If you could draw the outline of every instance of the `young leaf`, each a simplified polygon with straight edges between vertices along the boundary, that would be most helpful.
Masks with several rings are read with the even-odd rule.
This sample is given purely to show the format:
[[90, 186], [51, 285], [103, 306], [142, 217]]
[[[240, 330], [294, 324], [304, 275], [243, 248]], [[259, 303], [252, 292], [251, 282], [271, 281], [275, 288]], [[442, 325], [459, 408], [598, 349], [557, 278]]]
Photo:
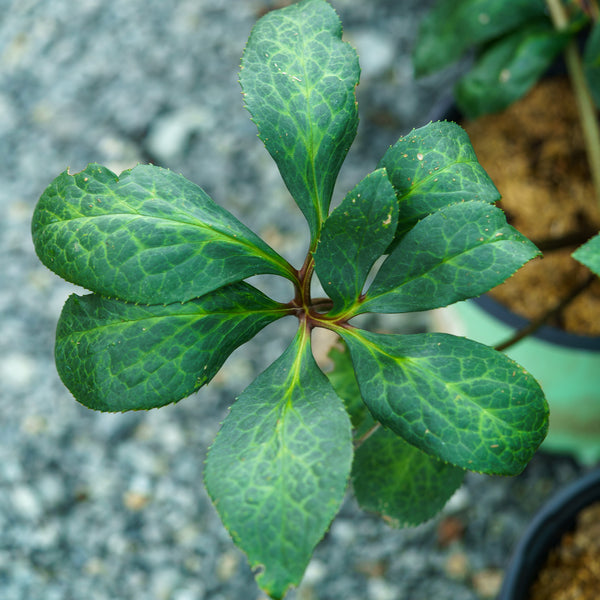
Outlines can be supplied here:
[[503, 212], [498, 208], [483, 202], [474, 201], [455, 204], [441, 209], [422, 220], [407, 234], [382, 265], [367, 293], [364, 303], [358, 307], [357, 312], [407, 312], [429, 310], [482, 294], [505, 280], [527, 261], [539, 254], [537, 248], [526, 238], [507, 223]]
[[393, 239], [396, 229], [398, 208], [394, 190], [388, 179], [385, 169], [379, 169], [366, 177], [350, 192], [324, 223], [320, 242], [314, 255], [316, 272], [326, 292], [334, 302], [334, 310], [340, 311], [353, 305], [361, 293], [367, 277], [374, 263], [384, 252]]
[[374, 433], [356, 450], [352, 472], [352, 479], [355, 496], [363, 509], [381, 514], [388, 524], [397, 527], [416, 525], [429, 519], [437, 514], [460, 485], [464, 477], [464, 470], [448, 464], [426, 454], [408, 443], [391, 431], [380, 428]]
[[458, 83], [455, 90], [455, 95], [458, 106], [467, 117], [473, 119], [485, 114], [501, 111], [525, 94], [538, 80], [553, 62], [569, 40], [572, 35], [557, 32], [550, 22], [535, 23], [504, 38], [486, 48], [473, 67]]
[[242, 59], [240, 78], [246, 105], [259, 131], [259, 136], [274, 159], [291, 194], [307, 219], [314, 242], [327, 213], [337, 174], [356, 133], [358, 120], [355, 92], [360, 72], [356, 51], [341, 39], [342, 31], [340, 19], [330, 5], [323, 0], [305, 0], [286, 8], [268, 13], [254, 26]]
[[586, 266], [597, 275], [600, 276], [600, 234], [597, 234], [576, 250], [572, 255], [577, 260]]
[[327, 375], [337, 394], [344, 400], [358, 438], [366, 437], [355, 451], [352, 472], [354, 494], [363, 509], [381, 514], [389, 524], [396, 527], [418, 524], [434, 516], [443, 506], [462, 481], [465, 470], [442, 462], [426, 454], [409, 444], [393, 432], [380, 428], [373, 432], [373, 428], [376, 424], [362, 399], [355, 373], [346, 345], [341, 341], [342, 349], [334, 346], [328, 355], [336, 367]]
[[179, 175], [160, 167], [140, 165], [118, 176], [100, 165], [92, 164], [75, 176], [65, 172], [58, 176], [44, 192], [34, 212], [32, 230], [35, 249], [44, 264], [63, 278], [104, 296], [149, 304], [181, 302], [200, 296], [227, 284], [260, 273], [277, 274], [291, 278], [286, 261], [232, 215], [212, 201], [201, 188]]
[[413, 58], [417, 77], [430, 74], [454, 62], [471, 46], [490, 41], [534, 20], [546, 17], [546, 8], [544, 0], [511, 0], [508, 10], [506, 0], [440, 0], [421, 23], [418, 39]]
[[412, 131], [388, 149], [378, 166], [386, 169], [399, 201], [399, 213], [396, 237], [397, 241], [420, 220], [424, 217], [447, 205], [466, 200], [477, 200], [493, 203], [500, 199], [500, 194], [488, 175], [478, 161], [467, 134], [458, 124], [450, 122], [434, 122]]
[[522, 471], [546, 435], [548, 409], [541, 389], [533, 377], [505, 355], [479, 343], [445, 334], [388, 335], [341, 328], [338, 332], [348, 344], [363, 399], [376, 419], [413, 445], [430, 455], [465, 469], [492, 474], [514, 475]]
[[209, 452], [205, 469], [205, 482], [209, 493], [224, 523], [238, 546], [246, 552], [251, 566], [260, 570], [256, 582], [273, 598], [282, 598], [289, 587], [298, 584], [315, 547], [324, 534], [343, 499], [351, 467], [352, 453], [350, 423], [342, 403], [312, 357], [308, 332], [303, 326], [286, 352], [253, 382], [234, 404]]
[[144, 306], [104, 298], [95, 294], [84, 296], [72, 295], [65, 304], [57, 326], [55, 355], [58, 372], [65, 385], [82, 404], [100, 411], [122, 411], [154, 408], [182, 399], [212, 379], [229, 355], [263, 328], [286, 314], [279, 305], [248, 284], [236, 283], [182, 304]]

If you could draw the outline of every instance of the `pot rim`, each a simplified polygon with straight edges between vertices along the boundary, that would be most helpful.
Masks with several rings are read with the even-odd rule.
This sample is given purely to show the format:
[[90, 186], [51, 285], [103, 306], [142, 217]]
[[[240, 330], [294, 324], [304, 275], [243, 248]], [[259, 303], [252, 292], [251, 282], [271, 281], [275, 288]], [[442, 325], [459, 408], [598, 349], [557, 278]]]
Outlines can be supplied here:
[[[554, 344], [569, 348], [579, 349], [594, 352], [600, 352], [600, 336], [588, 336], [571, 333], [553, 326], [548, 325], [544, 325], [530, 336]], [[488, 295], [484, 295], [470, 300], [474, 302], [483, 310], [496, 318], [500, 321], [518, 330], [527, 326], [530, 322], [525, 318], [518, 315]]]
[[526, 600], [531, 586], [537, 574], [545, 561], [550, 550], [558, 544], [563, 534], [575, 528], [577, 514], [584, 508], [596, 501], [600, 501], [600, 468], [595, 468], [556, 493], [540, 510], [534, 517], [516, 547], [510, 562], [497, 600]]
[[[550, 325], [544, 325], [530, 336], [559, 346], [595, 352], [600, 352], [600, 336], [588, 336], [571, 333]], [[478, 297], [469, 299], [485, 311], [494, 316], [500, 321], [518, 330], [528, 326], [531, 321], [518, 315], [486, 294]], [[452, 121], [460, 124], [463, 118], [455, 102], [453, 92], [446, 92], [437, 102], [431, 110], [428, 116], [430, 121]], [[564, 62], [560, 60], [554, 63], [546, 72], [545, 77], [566, 74]]]

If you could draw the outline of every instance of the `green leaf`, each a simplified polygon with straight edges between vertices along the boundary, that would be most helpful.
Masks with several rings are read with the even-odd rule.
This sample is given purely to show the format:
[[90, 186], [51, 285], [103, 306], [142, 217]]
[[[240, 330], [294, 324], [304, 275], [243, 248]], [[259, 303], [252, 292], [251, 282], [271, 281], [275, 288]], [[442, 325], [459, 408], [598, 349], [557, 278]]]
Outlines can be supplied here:
[[396, 192], [399, 204], [399, 213], [396, 239], [398, 240], [420, 220], [429, 214], [447, 205], [466, 200], [478, 200], [493, 203], [500, 199], [500, 194], [490, 178], [478, 161], [467, 134], [458, 124], [450, 122], [435, 122], [413, 130], [388, 149], [378, 166], [386, 168], [390, 180]]
[[350, 416], [353, 428], [361, 433], [365, 427], [373, 426], [374, 422], [370, 416], [368, 410], [361, 397], [355, 373], [350, 354], [345, 343], [340, 339], [337, 344], [332, 347], [328, 354], [328, 358], [332, 361], [334, 366], [332, 371], [328, 372], [327, 376], [336, 393], [344, 402], [347, 411]]
[[308, 333], [303, 326], [286, 352], [253, 382], [234, 404], [209, 452], [205, 470], [205, 480], [208, 491], [226, 527], [239, 547], [245, 551], [253, 568], [259, 569], [257, 583], [273, 598], [282, 598], [290, 586], [298, 584], [315, 547], [323, 536], [343, 500], [351, 467], [352, 453], [350, 423], [342, 403], [312, 357]]
[[75, 175], [64, 172], [45, 190], [34, 212], [32, 230], [35, 249], [44, 264], [63, 278], [104, 296], [149, 304], [181, 302], [203, 295], [224, 285], [260, 273], [278, 274], [291, 279], [290, 269], [285, 260], [228, 212], [213, 202], [202, 189], [182, 176], [158, 167], [140, 165], [117, 176], [105, 167], [91, 163], [86, 169]]
[[210, 381], [233, 350], [250, 339], [265, 326], [287, 314], [281, 307], [254, 288], [244, 283], [236, 283], [185, 303], [146, 306], [127, 303], [93, 294], [82, 296], [72, 295], [65, 304], [57, 326], [55, 355], [58, 372], [65, 385], [82, 404], [100, 411], [122, 411], [154, 408], [182, 399]]
[[336, 392], [344, 401], [357, 437], [366, 436], [355, 452], [352, 473], [354, 493], [362, 508], [381, 514], [388, 524], [395, 527], [418, 524], [434, 516], [443, 506], [462, 481], [465, 470], [444, 463], [420, 451], [389, 430], [378, 429], [372, 432], [376, 423], [370, 414], [362, 398], [349, 352], [345, 343], [341, 342], [328, 353], [334, 364], [334, 369], [327, 375]]
[[356, 450], [352, 473], [353, 488], [358, 502], [363, 509], [381, 514], [388, 524], [397, 527], [417, 525], [431, 518], [437, 514], [460, 485], [464, 477], [464, 470], [431, 457], [405, 441], [390, 430], [378, 429]]
[[545, 0], [511, 0], [509, 4], [504, 0], [440, 0], [421, 22], [417, 43], [414, 51], [413, 60], [417, 77], [430, 74], [454, 62], [472, 46], [493, 40], [537, 19], [547, 18]]
[[583, 54], [583, 63], [585, 75], [592, 97], [597, 108], [600, 108], [600, 23], [596, 22], [586, 42]]
[[466, 339], [443, 334], [389, 335], [340, 328], [338, 332], [348, 344], [351, 354], [362, 396], [373, 416], [384, 425], [427, 454], [465, 469], [492, 474], [514, 475], [520, 473], [546, 435], [548, 408], [542, 391], [534, 378], [506, 356], [484, 345]]
[[572, 255], [577, 260], [587, 267], [597, 275], [600, 276], [600, 234], [597, 234], [576, 250]]
[[417, 224], [403, 239], [382, 265], [367, 293], [364, 303], [358, 307], [357, 312], [408, 312], [428, 310], [480, 295], [504, 281], [526, 262], [540, 253], [531, 242], [507, 223], [503, 212], [498, 208], [483, 202], [464, 202], [445, 207], [430, 215]]
[[540, 78], [563, 49], [571, 37], [570, 33], [558, 33], [550, 22], [535, 23], [504, 38], [486, 48], [473, 67], [458, 83], [455, 89], [455, 97], [460, 110], [469, 118], [473, 119], [488, 113], [499, 112], [523, 96]]
[[360, 73], [356, 51], [341, 39], [342, 29], [340, 20], [330, 5], [323, 0], [305, 0], [286, 8], [268, 13], [254, 26], [243, 56], [240, 78], [246, 105], [259, 131], [259, 136], [276, 162], [287, 187], [308, 221], [313, 241], [317, 238], [322, 222], [326, 218], [337, 174], [356, 133], [358, 120], [355, 92]]
[[398, 209], [394, 190], [387, 177], [385, 169], [379, 169], [366, 177], [350, 192], [325, 222], [318, 247], [314, 255], [316, 272], [326, 292], [334, 302], [334, 311], [338, 312], [353, 305], [359, 298], [368, 275], [374, 263], [384, 252], [393, 239], [396, 230]]

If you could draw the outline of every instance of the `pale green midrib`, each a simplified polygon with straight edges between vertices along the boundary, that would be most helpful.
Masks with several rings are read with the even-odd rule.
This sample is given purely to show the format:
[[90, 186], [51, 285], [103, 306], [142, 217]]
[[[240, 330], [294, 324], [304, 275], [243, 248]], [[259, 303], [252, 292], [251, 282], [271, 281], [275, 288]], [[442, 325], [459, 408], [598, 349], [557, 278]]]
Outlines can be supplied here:
[[304, 91], [307, 108], [309, 128], [308, 132], [310, 143], [307, 147], [311, 166], [310, 173], [312, 181], [310, 182], [309, 189], [313, 205], [315, 207], [317, 220], [316, 225], [315, 239], [319, 236], [323, 221], [322, 200], [319, 196], [319, 191], [317, 188], [317, 178], [315, 160], [318, 150], [315, 152], [314, 142], [314, 128], [312, 107], [310, 104], [310, 93], [314, 86], [310, 86], [308, 80], [308, 74], [306, 68], [306, 44], [304, 36], [302, 34], [300, 42], [302, 46], [302, 61], [301, 61], [303, 72]]
[[[257, 249], [260, 257], [275, 265], [285, 272], [287, 278], [293, 280], [293, 269], [289, 263], [275, 251], [269, 248], [273, 255], [266, 252], [263, 248], [254, 245], [244, 237], [247, 232], [241, 232], [241, 239], [226, 229], [222, 230], [218, 223], [210, 223], [199, 220], [195, 215], [185, 208], [178, 207], [179, 211], [187, 217], [190, 221], [185, 221], [165, 216], [148, 215], [141, 212], [136, 208], [125, 201], [114, 189], [103, 182], [96, 180], [104, 189], [104, 196], [112, 197], [115, 202], [125, 206], [135, 212], [116, 212], [105, 215], [91, 216], [87, 215], [68, 219], [61, 219], [57, 214], [53, 213], [62, 222], [76, 221], [80, 219], [92, 219], [104, 217], [133, 215], [143, 218], [175, 223], [182, 226], [196, 227], [215, 230], [239, 245], [252, 250], [253, 255]], [[151, 201], [153, 196], [162, 203], [166, 203], [164, 199], [160, 198], [154, 184], [150, 187], [146, 187], [136, 180], [126, 180], [126, 184], [132, 185], [146, 192], [147, 196], [145, 201]], [[230, 218], [239, 223], [243, 229], [248, 228], [214, 202], [210, 197], [206, 195], [206, 199], [201, 198], [201, 204], [214, 204], [214, 210], [222, 210], [226, 213], [223, 218]], [[93, 202], [99, 194], [93, 194], [81, 187], [75, 177], [71, 176], [73, 178], [71, 184]], [[57, 183], [57, 194], [64, 202], [68, 202], [66, 195]], [[265, 242], [248, 229], [249, 233], [265, 245]], [[117, 178], [114, 184], [123, 183], [123, 178]], [[78, 202], [82, 203], [86, 202], [81, 197]], [[180, 186], [176, 185], [177, 189], [181, 192]]]
[[276, 419], [276, 425], [266, 445], [277, 443], [277, 458], [276, 462], [278, 473], [277, 480], [279, 515], [279, 535], [277, 546], [280, 552], [280, 559], [283, 555], [282, 565], [290, 575], [290, 566], [297, 562], [287, 557], [286, 544], [288, 538], [287, 525], [288, 521], [286, 517], [291, 508], [287, 500], [288, 492], [289, 470], [286, 466], [290, 456], [294, 456], [284, 436], [285, 423], [289, 412], [295, 412], [292, 401], [294, 390], [303, 391], [299, 384], [306, 341], [309, 334], [304, 330], [298, 333], [298, 350], [290, 366], [288, 374], [282, 386], [285, 390], [283, 396], [270, 412], [278, 415]]
[[[279, 309], [268, 309], [212, 312], [177, 314], [169, 314], [157, 316], [144, 317], [137, 319], [130, 319], [123, 321], [99, 325], [84, 329], [71, 329], [68, 334], [60, 339], [67, 339], [72, 337], [76, 337], [97, 331], [105, 331], [112, 328], [128, 328], [130, 325], [162, 320], [185, 319], [191, 321], [196, 321], [206, 317], [217, 316], [223, 316], [232, 319], [240, 315], [245, 315], [245, 318], [255, 315], [273, 315], [277, 319], [289, 315], [289, 309], [283, 307]], [[174, 337], [172, 334], [167, 337]]]
[[[409, 190], [398, 196], [399, 203], [403, 201], [414, 193], [419, 191], [420, 188], [434, 179], [457, 165], [480, 165], [476, 158], [471, 159], [455, 160], [451, 163], [441, 167], [438, 170], [431, 173], [427, 172], [426, 176], [415, 183], [414, 178]], [[451, 190], [452, 193], [460, 192], [462, 190]], [[487, 201], [481, 200], [482, 203]], [[447, 191], [443, 193], [449, 193]]]
[[[177, 194], [173, 194], [167, 201], [158, 192], [154, 181], [150, 188], [134, 178], [117, 176], [112, 184], [128, 187], [133, 187], [145, 193], [143, 203], [154, 201], [169, 207], [173, 201], [186, 200], [186, 195], [181, 184], [189, 184], [199, 189], [193, 193], [199, 204], [196, 208], [203, 208], [203, 205], [213, 205], [216, 210], [226, 210], [221, 207], [197, 185], [183, 177], [183, 181], [176, 181], [179, 177], [167, 169], [167, 173], [174, 175], [175, 179], [169, 181], [169, 184], [177, 190]], [[126, 202], [123, 198], [136, 198], [136, 194], [128, 193], [124, 195], [118, 194], [114, 187], [96, 179], [94, 180], [104, 188], [104, 193], [92, 194], [85, 187], [81, 187], [74, 175], [72, 180], [71, 185], [93, 200], [97, 199], [98, 195], [112, 197], [116, 203], [126, 206], [141, 215], [138, 210]], [[197, 217], [187, 208], [178, 205], [178, 211], [186, 216], [193, 222], [198, 222]], [[66, 202], [66, 194], [62, 193], [64, 188], [57, 188], [59, 197]], [[130, 175], [134, 170], [129, 170]], [[159, 167], [160, 172], [164, 170]]]
[[450, 255], [439, 262], [433, 267], [423, 272], [404, 280], [393, 289], [371, 296], [368, 290], [364, 301], [360, 304], [360, 308], [364, 308], [369, 304], [385, 296], [397, 294], [399, 289], [408, 284], [418, 279], [426, 277], [439, 268], [440, 268], [453, 260], [471, 252], [480, 247], [498, 243], [509, 242], [520, 242], [510, 237], [502, 237], [498, 236], [497, 238], [485, 240], [482, 242], [469, 248], [468, 250]]
[[[310, 334], [304, 329], [297, 334], [296, 354], [291, 364], [285, 382], [286, 391], [283, 398], [271, 409], [270, 414], [276, 414], [276, 426], [271, 437], [265, 444], [267, 446], [277, 441], [278, 454], [277, 466], [279, 475], [277, 479], [280, 515], [279, 522], [279, 535], [277, 546], [280, 552], [279, 556], [280, 560], [279, 565], [290, 576], [294, 573], [294, 581], [288, 583], [295, 584], [299, 578], [298, 569], [298, 559], [303, 560], [306, 556], [306, 549], [310, 550], [316, 542], [305, 535], [299, 545], [302, 551], [299, 555], [297, 543], [294, 551], [288, 556], [289, 545], [288, 523], [295, 521], [287, 518], [287, 514], [294, 508], [306, 515], [306, 509], [300, 505], [291, 506], [287, 499], [289, 490], [287, 486], [289, 480], [290, 472], [287, 465], [291, 456], [300, 461], [314, 473], [314, 468], [292, 452], [283, 436], [285, 422], [290, 414], [294, 413], [297, 419], [302, 422], [291, 401], [294, 391], [299, 391], [303, 399], [307, 399], [304, 389], [300, 384], [300, 376], [303, 361], [312, 358], [306, 355]], [[281, 387], [270, 388], [276, 392]]]
[[[182, 227], [189, 227], [204, 230], [210, 230], [227, 238], [230, 244], [241, 246], [251, 251], [249, 254], [263, 259], [277, 267], [277, 271], [294, 282], [294, 276], [292, 272], [292, 268], [287, 261], [271, 248], [272, 254], [246, 240], [242, 233], [238, 236], [212, 225], [198, 221], [192, 223], [166, 217], [123, 212], [91, 216], [83, 216], [57, 220], [43, 225], [39, 230], [37, 237], [41, 237], [45, 232], [54, 229], [60, 230], [64, 225], [83, 221], [91, 222], [101, 219], [109, 219], [115, 217], [130, 217], [128, 223], [137, 219], [152, 219], [159, 222], [174, 223]], [[167, 246], [157, 246], [156, 250], [162, 247], [174, 247], [180, 245], [205, 245], [209, 240], [195, 240], [172, 243]], [[281, 261], [277, 260], [277, 256]]]

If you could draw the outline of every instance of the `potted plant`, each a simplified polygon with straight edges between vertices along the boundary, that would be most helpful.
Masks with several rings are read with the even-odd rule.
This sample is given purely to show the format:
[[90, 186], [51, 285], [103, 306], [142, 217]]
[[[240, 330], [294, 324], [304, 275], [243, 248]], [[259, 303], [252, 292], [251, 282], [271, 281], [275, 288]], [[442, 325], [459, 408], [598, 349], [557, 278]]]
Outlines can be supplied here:
[[[488, 169], [503, 195], [501, 203], [513, 225], [535, 242], [545, 254], [486, 297], [455, 306], [449, 320], [461, 332], [502, 349], [529, 369], [539, 380], [551, 405], [551, 423], [545, 449], [571, 453], [586, 464], [600, 460], [600, 387], [597, 373], [600, 366], [600, 281], [576, 259], [582, 255], [573, 251], [596, 233], [600, 224], [600, 139], [594, 103], [600, 104], [600, 32], [597, 3], [558, 0], [515, 2], [464, 0], [441, 0], [424, 20], [414, 55], [416, 74], [423, 75], [441, 68], [471, 50], [474, 54], [472, 65], [454, 88], [455, 101], [482, 164]], [[562, 54], [572, 91], [566, 88], [562, 78], [538, 83]], [[544, 113], [549, 113], [547, 128], [543, 126]], [[545, 89], [554, 94], [549, 97], [540, 96]], [[554, 137], [545, 142], [546, 130]], [[444, 315], [444, 327], [448, 327], [448, 315]]]
[[588, 567], [590, 559], [597, 570], [598, 558], [598, 526], [600, 514], [600, 470], [595, 469], [561, 490], [544, 505], [531, 522], [516, 548], [506, 573], [498, 600], [553, 600], [566, 597], [584, 600], [595, 600], [598, 590], [598, 572]]
[[[360, 74], [357, 53], [343, 40], [340, 19], [326, 0], [304, 0], [261, 17], [254, 27], [243, 55], [240, 78], [245, 104], [292, 197], [306, 218], [309, 232], [305, 262], [297, 268], [185, 177], [153, 165], [140, 165], [119, 175], [95, 163], [78, 173], [63, 172], [44, 190], [31, 220], [34, 245], [41, 262], [64, 278], [91, 291], [68, 298], [57, 325], [55, 359], [61, 379], [79, 402], [98, 411], [146, 410], [181, 400], [210, 382], [229, 355], [263, 328], [283, 318], [297, 319], [298, 330], [285, 352], [240, 394], [222, 425], [205, 463], [205, 483], [222, 521], [255, 570], [258, 584], [271, 598], [282, 598], [301, 578], [312, 553], [339, 508], [351, 477], [355, 493], [365, 508], [380, 511], [391, 524], [416, 524], [433, 516], [460, 485], [465, 470], [507, 475], [520, 473], [547, 433], [547, 403], [536, 380], [513, 360], [481, 343], [441, 333], [405, 335], [375, 333], [356, 326], [355, 317], [369, 312], [388, 313], [428, 310], [481, 294], [501, 282], [538, 253], [532, 243], [508, 224], [502, 211], [494, 205], [500, 195], [476, 158], [465, 132], [454, 123], [433, 123], [404, 135], [384, 155], [377, 169], [363, 178], [333, 211], [329, 205], [337, 174], [356, 133], [358, 117], [355, 90]], [[335, 332], [344, 343], [336, 358], [337, 369], [326, 377], [313, 358], [310, 335], [316, 327]], [[289, 281], [289, 301], [276, 301], [244, 280], [265, 273]], [[312, 282], [317, 277], [328, 296], [315, 298]]]

